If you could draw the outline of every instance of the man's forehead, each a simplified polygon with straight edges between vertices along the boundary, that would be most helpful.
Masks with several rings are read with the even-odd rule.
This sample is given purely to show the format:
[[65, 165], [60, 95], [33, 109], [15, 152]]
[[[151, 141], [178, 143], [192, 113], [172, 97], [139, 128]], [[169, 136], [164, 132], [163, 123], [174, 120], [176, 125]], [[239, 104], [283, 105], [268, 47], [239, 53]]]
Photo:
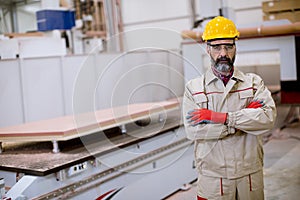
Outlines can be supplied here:
[[235, 42], [235, 40], [233, 39], [217, 39], [219, 40], [215, 40], [208, 42], [213, 45], [224, 44], [234, 44]]

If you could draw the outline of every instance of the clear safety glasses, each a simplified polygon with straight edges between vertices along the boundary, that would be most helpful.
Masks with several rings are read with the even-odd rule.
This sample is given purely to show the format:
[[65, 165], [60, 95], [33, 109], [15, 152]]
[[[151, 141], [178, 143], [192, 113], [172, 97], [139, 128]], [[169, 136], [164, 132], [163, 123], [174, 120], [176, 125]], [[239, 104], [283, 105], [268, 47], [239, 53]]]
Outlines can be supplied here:
[[226, 52], [231, 53], [235, 51], [235, 45], [234, 43], [232, 44], [207, 44], [210, 46], [213, 53], [220, 53], [222, 50], [223, 48]]

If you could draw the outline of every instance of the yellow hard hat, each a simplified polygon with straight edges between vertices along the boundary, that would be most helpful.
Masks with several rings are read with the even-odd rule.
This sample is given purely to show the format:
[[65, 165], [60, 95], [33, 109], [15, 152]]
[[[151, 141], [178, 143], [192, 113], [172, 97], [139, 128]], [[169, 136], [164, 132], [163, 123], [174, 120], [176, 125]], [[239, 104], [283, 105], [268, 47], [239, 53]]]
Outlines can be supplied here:
[[237, 38], [239, 37], [239, 33], [234, 23], [230, 20], [226, 18], [221, 16], [217, 16], [211, 20], [206, 24], [205, 29], [202, 36], [202, 39], [205, 41], [217, 39]]

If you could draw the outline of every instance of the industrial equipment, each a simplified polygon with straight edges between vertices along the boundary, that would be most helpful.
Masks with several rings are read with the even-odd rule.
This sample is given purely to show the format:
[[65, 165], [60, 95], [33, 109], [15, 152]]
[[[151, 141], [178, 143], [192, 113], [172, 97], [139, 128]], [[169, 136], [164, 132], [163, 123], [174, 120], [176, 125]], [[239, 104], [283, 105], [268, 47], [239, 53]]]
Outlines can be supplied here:
[[[3, 194], [3, 199], [114, 199], [161, 199], [171, 194], [184, 185], [196, 179], [196, 173], [193, 161], [193, 147], [192, 142], [186, 139], [184, 130], [181, 124], [180, 103], [176, 100], [136, 104], [97, 111], [93, 113], [87, 113], [76, 116], [67, 116], [54, 119], [8, 127], [0, 129], [0, 140], [3, 144], [3, 151], [0, 155], [0, 176], [4, 182], [7, 193]], [[53, 141], [53, 153], [48, 142]]]

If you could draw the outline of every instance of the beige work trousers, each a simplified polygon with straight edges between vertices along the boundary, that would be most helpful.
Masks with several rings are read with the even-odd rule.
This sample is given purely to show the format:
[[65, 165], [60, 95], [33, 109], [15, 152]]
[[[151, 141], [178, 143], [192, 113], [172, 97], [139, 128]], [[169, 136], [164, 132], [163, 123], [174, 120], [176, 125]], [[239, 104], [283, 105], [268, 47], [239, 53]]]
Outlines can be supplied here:
[[257, 172], [240, 178], [234, 179], [230, 179], [220, 178], [205, 176], [199, 174], [198, 179], [198, 199], [219, 200], [264, 200], [263, 170], [261, 170]]

